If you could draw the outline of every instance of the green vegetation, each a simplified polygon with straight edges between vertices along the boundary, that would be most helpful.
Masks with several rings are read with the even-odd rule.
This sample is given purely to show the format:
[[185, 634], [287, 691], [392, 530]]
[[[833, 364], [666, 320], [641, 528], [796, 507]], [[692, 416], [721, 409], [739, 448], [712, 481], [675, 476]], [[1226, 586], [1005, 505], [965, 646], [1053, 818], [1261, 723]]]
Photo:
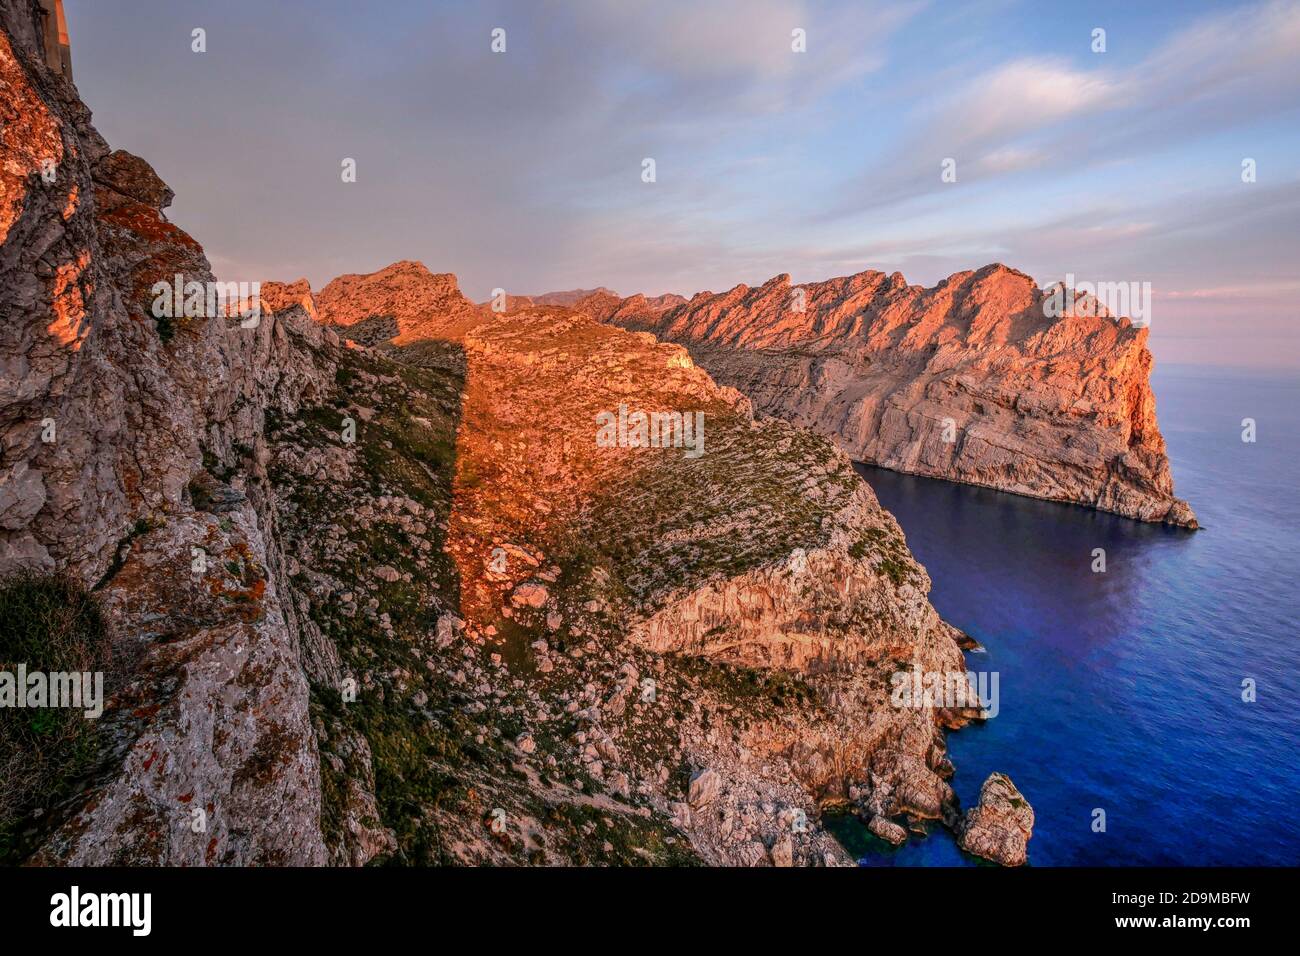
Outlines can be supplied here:
[[910, 567], [894, 557], [885, 557], [876, 568], [887, 576], [896, 587], [910, 580], [912, 576]]
[[885, 576], [897, 587], [909, 582], [916, 583], [916, 577], [909, 553], [902, 539], [889, 533], [883, 528], [873, 528], [863, 533], [862, 537], [851, 545], [849, 549], [850, 556], [858, 560], [864, 559], [869, 555], [880, 555], [880, 560], [875, 566], [877, 571]]
[[176, 324], [170, 317], [164, 316], [155, 316], [155, 325], [160, 341], [165, 344], [169, 343], [174, 338], [176, 329]]
[[[620, 814], [614, 815], [585, 803], [553, 802], [548, 805], [544, 817], [559, 832], [571, 838], [568, 842], [575, 866], [594, 863], [620, 865], [698, 866], [701, 862], [684, 839], [666, 836], [662, 828], [641, 818]], [[612, 847], [612, 851], [592, 852], [607, 843]]]
[[[303, 482], [288, 474], [272, 474], [306, 521], [296, 532], [312, 538], [317, 520], [336, 525], [346, 536], [324, 569], [379, 604], [350, 615], [342, 613], [336, 601], [313, 602], [310, 613], [324, 636], [338, 649], [342, 674], [357, 680], [368, 674], [379, 679], [345, 704], [338, 687], [312, 683], [311, 714], [328, 729], [322, 745], [322, 825], [328, 843], [341, 843], [352, 781], [372, 776], [379, 819], [358, 821], [366, 826], [393, 830], [399, 848], [394, 856], [374, 863], [450, 864], [437, 823], [439, 810], [455, 807], [465, 816], [469, 775], [491, 759], [496, 744], [460, 708], [466, 702], [443, 674], [428, 671], [412, 653], [435, 629], [443, 594], [455, 606], [456, 569], [442, 550], [442, 533], [435, 522], [449, 513], [455, 462], [455, 417], [462, 377], [452, 369], [400, 368], [364, 355], [345, 354], [335, 376], [336, 391], [323, 404], [302, 409], [294, 420], [272, 422], [275, 431], [293, 430], [293, 441], [319, 447], [339, 444], [344, 416], [357, 421], [357, 453], [350, 481]], [[416, 538], [393, 521], [360, 522], [353, 517], [355, 501], [384, 494], [405, 496], [431, 509], [423, 537], [436, 546], [422, 559]], [[412, 579], [378, 580], [373, 570], [383, 564]], [[365, 738], [370, 760], [347, 743], [352, 734]], [[411, 700], [420, 691], [426, 695], [428, 710], [417, 707]], [[376, 626], [379, 616], [388, 615], [392, 631]], [[358, 415], [354, 407], [373, 409], [374, 415]]]
[[805, 708], [814, 702], [812, 691], [800, 675], [785, 671], [743, 666], [699, 658], [682, 658], [678, 665], [701, 686], [715, 694], [719, 699], [736, 708], [738, 721], [744, 725], [749, 719], [768, 718], [787, 708]]
[[802, 491], [809, 465], [827, 461], [832, 455], [828, 441], [811, 433], [782, 429], [753, 429], [725, 405], [706, 408], [708, 453], [697, 459], [664, 456], [647, 458], [613, 479], [593, 509], [589, 523], [614, 579], [633, 582], [638, 599], [645, 599], [666, 588], [686, 586], [716, 577], [729, 577], [786, 560], [795, 546], [813, 548], [826, 539], [822, 522], [843, 507], [860, 482], [849, 467], [820, 479], [823, 494], [815, 499]]
[[[46, 810], [72, 795], [76, 784], [93, 768], [97, 757], [96, 722], [85, 717], [82, 710], [69, 708], [20, 709], [0, 707], [0, 863], [17, 862], [24, 854], [20, 832], [28, 816], [38, 807]], [[15, 674], [20, 664], [29, 672], [104, 672], [110, 654], [106, 628], [94, 599], [77, 584], [61, 576], [23, 573], [0, 582], [0, 671]]]

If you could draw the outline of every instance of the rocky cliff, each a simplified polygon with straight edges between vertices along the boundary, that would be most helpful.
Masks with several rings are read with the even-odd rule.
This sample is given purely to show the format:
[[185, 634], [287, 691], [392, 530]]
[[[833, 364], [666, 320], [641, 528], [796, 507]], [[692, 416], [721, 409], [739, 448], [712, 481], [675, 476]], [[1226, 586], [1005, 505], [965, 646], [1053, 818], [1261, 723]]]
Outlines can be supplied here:
[[308, 719], [308, 696], [269, 519], [262, 420], [267, 408], [291, 409], [324, 378], [302, 345], [322, 341], [323, 332], [303, 317], [245, 325], [238, 317], [155, 313], [152, 286], [159, 281], [213, 281], [203, 250], [162, 213], [173, 195], [144, 161], [105, 145], [69, 82], [46, 67], [40, 54], [37, 5], [21, 0], [0, 3], [0, 122], [0, 573], [60, 571], [94, 593], [112, 635], [107, 708], [96, 729], [95, 754], [35, 805], [0, 807], [0, 849], [7, 860], [33, 853], [41, 863], [308, 863], [322, 861], [317, 754]]
[[582, 299], [595, 294], [607, 294], [617, 297], [616, 293], [602, 286], [595, 289], [577, 289], [520, 297], [531, 305], [570, 307]]
[[[423, 674], [403, 666], [396, 690], [385, 667], [357, 659], [383, 694], [414, 695], [432, 713], [454, 700], [490, 728], [473, 738], [523, 769], [526, 788], [477, 775], [470, 790], [478, 797], [458, 813], [434, 812], [442, 859], [508, 859], [522, 848], [551, 861], [579, 851], [538, 821], [599, 794], [612, 820], [645, 812], [647, 824], [607, 847], [617, 860], [659, 859], [684, 836], [692, 852], [717, 863], [844, 861], [842, 852], [815, 822], [824, 804], [853, 804], [869, 819], [957, 821], [940, 726], [959, 726], [976, 712], [897, 709], [887, 704], [889, 675], [920, 660], [928, 671], [965, 671], [956, 635], [925, 601], [929, 580], [907, 551], [900, 530], [829, 442], [777, 421], [755, 422], [746, 399], [713, 383], [681, 348], [615, 329], [566, 309], [521, 305], [507, 317], [484, 311], [458, 335], [430, 314], [405, 318], [446, 336], [410, 343], [400, 329], [366, 351], [366, 361], [395, 361], [409, 407], [413, 370], [444, 377], [443, 410], [422, 410], [381, 426], [387, 404], [357, 394], [369, 375], [348, 380], [358, 416], [391, 431], [394, 460], [381, 489], [385, 497], [434, 508], [383, 550], [382, 584], [373, 585], [341, 556], [381, 547], [342, 544], [323, 562], [316, 533], [303, 536], [297, 565], [322, 570], [341, 559], [312, 610], [325, 634], [355, 626], [338, 620], [332, 594], [345, 593], [344, 614], [362, 613], [421, 650]], [[703, 414], [703, 448], [601, 446], [598, 419], [623, 405], [634, 413]], [[323, 472], [373, 494], [372, 456], [358, 442], [355, 453], [341, 447]], [[368, 322], [366, 301], [392, 301], [392, 271], [354, 279], [348, 317]], [[472, 829], [494, 803], [509, 820], [499, 846], [483, 845]], [[353, 515], [370, 515], [360, 499], [331, 504], [331, 546]], [[349, 723], [359, 711], [340, 708], [329, 736], [372, 738], [375, 729]], [[396, 467], [405, 445], [437, 449], [420, 474]], [[393, 820], [393, 844], [374, 838], [371, 846], [408, 854], [410, 820]], [[428, 272], [406, 269], [407, 300], [431, 282]], [[411, 607], [438, 608], [431, 640], [429, 615], [411, 617]], [[318, 299], [321, 321], [340, 323]], [[438, 771], [461, 777], [462, 762]], [[421, 487], [436, 472], [445, 486]], [[285, 486], [312, 478], [314, 465]]]
[[263, 286], [260, 315], [158, 308], [156, 282], [215, 282], [199, 244], [165, 219], [171, 192], [141, 159], [108, 149], [67, 80], [48, 72], [39, 55], [31, 2], [0, 0], [0, 79], [6, 91], [0, 170], [0, 586], [23, 589], [31, 574], [63, 574], [102, 611], [109, 636], [108, 701], [78, 768], [41, 793], [8, 803], [0, 786], [0, 860], [78, 864], [652, 863], [821, 864], [847, 861], [819, 821], [825, 806], [849, 804], [890, 840], [935, 821], [961, 827], [942, 731], [978, 716], [971, 707], [892, 707], [889, 680], [902, 668], [964, 673], [959, 637], [927, 603], [928, 580], [894, 523], [831, 442], [778, 420], [755, 421], [748, 400], [696, 367], [685, 350], [560, 307], [531, 306], [503, 317], [465, 301], [452, 277], [406, 261], [367, 276], [343, 276], [314, 296], [305, 282]]
[[1049, 318], [1044, 293], [1027, 275], [997, 264], [977, 271], [957, 273], [930, 289], [907, 284], [901, 275], [872, 272], [796, 286], [783, 274], [756, 288], [740, 285], [724, 293], [701, 293], [680, 305], [596, 293], [575, 306], [596, 318], [683, 344], [716, 379], [749, 395], [758, 409], [833, 437], [853, 458], [895, 470], [975, 484], [1035, 497], [1083, 505], [1143, 520], [1196, 528], [1193, 510], [1175, 495], [1149, 380], [1152, 364], [1146, 330], [1093, 304]]

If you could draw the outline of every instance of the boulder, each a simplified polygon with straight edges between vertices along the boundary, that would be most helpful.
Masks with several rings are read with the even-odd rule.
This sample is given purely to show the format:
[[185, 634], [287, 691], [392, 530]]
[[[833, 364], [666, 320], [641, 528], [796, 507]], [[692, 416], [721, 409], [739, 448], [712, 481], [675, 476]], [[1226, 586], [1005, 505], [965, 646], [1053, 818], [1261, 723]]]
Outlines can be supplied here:
[[772, 865], [778, 867], [790, 867], [794, 865], [793, 852], [793, 840], [790, 834], [786, 833], [775, 841], [770, 852]]
[[546, 604], [549, 598], [549, 591], [544, 585], [533, 582], [526, 582], [516, 587], [511, 596], [511, 602], [517, 606], [524, 606], [536, 608], [541, 608]]
[[688, 787], [688, 803], [695, 810], [710, 804], [717, 796], [721, 787], [721, 778], [711, 767], [695, 772], [690, 779]]
[[903, 844], [907, 838], [907, 832], [905, 828], [883, 816], [873, 816], [868, 825], [868, 830], [876, 836], [895, 846]]
[[1027, 844], [1032, 834], [1034, 815], [1032, 808], [1008, 777], [1000, 773], [992, 773], [981, 787], [978, 805], [967, 812], [962, 822], [959, 835], [959, 844], [964, 851], [1008, 866], [1019, 866], [1027, 863]]

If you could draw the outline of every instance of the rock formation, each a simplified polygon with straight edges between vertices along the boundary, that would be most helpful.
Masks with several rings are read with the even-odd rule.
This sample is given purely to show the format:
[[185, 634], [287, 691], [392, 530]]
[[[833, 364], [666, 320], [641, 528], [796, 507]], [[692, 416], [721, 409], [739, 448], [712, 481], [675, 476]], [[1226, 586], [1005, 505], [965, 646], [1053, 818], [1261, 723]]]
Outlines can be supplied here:
[[959, 828], [959, 846], [968, 852], [1007, 866], [1020, 866], [1027, 862], [1027, 845], [1032, 833], [1035, 812], [1007, 776], [995, 772], [989, 776], [981, 788], [978, 805], [967, 812]]
[[[420, 262], [400, 261], [369, 275], [345, 274], [328, 283], [316, 297], [316, 306], [330, 324], [350, 328], [349, 337], [361, 342], [382, 342], [394, 338], [400, 343], [426, 339], [442, 339], [462, 334], [465, 328], [480, 319], [483, 311], [460, 293], [455, 276], [449, 273], [433, 274]], [[397, 331], [389, 335], [387, 322]]]
[[[889, 677], [902, 667], [965, 671], [957, 635], [929, 606], [927, 574], [911, 557], [897, 525], [830, 441], [776, 419], [755, 420], [748, 399], [698, 369], [684, 349], [562, 307], [529, 305], [502, 317], [466, 301], [453, 278], [411, 262], [335, 280], [315, 296], [304, 281], [263, 286], [260, 316], [159, 309], [156, 282], [214, 283], [201, 247], [163, 215], [172, 193], [142, 159], [108, 149], [68, 81], [44, 66], [35, 4], [0, 0], [0, 79], [6, 91], [0, 157], [0, 571], [60, 572], [91, 591], [110, 632], [113, 662], [91, 770], [40, 806], [0, 807], [0, 858], [52, 864], [679, 863], [815, 865], [848, 861], [818, 820], [824, 804], [851, 802], [872, 819], [955, 824], [959, 817], [942, 733], [976, 714], [890, 705]], [[655, 444], [624, 426], [642, 411], [656, 417]]]
[[[381, 581], [420, 594], [392, 607], [382, 585], [366, 610], [364, 577], [348, 564], [349, 542], [322, 551], [315, 534], [296, 538], [294, 514], [279, 517], [300, 568], [315, 568], [311, 613], [326, 634], [353, 626], [334, 619], [334, 594], [422, 648], [426, 676], [418, 692], [426, 703], [460, 699], [475, 714], [508, 722], [500, 741], [528, 739], [528, 750], [511, 756], [546, 779], [545, 800], [566, 806], [601, 788], [615, 796], [609, 812], [631, 813], [642, 800], [653, 821], [670, 819], [704, 860], [736, 864], [784, 859], [786, 830], [794, 862], [844, 862], [843, 853], [815, 822], [823, 803], [848, 803], [851, 786], [865, 809], [919, 821], [956, 816], [940, 722], [956, 726], [973, 715], [894, 709], [888, 705], [888, 675], [917, 658], [938, 671], [965, 670], [955, 634], [924, 600], [929, 578], [911, 558], [897, 525], [829, 442], [776, 421], [755, 422], [743, 396], [713, 384], [681, 348], [618, 330], [563, 308], [530, 307], [503, 317], [484, 313], [459, 339], [376, 343], [367, 362], [393, 361], [405, 389], [380, 403], [360, 389], [379, 369], [350, 379], [349, 401], [372, 427], [389, 427], [394, 453], [410, 442], [444, 448], [428, 464], [445, 479], [451, 461], [455, 476], [441, 492], [422, 486], [429, 473], [384, 472], [383, 497], [424, 502], [447, 522], [442, 542], [425, 515], [382, 554]], [[624, 403], [649, 411], [703, 411], [705, 453], [695, 460], [677, 448], [601, 448], [596, 443], [597, 416]], [[520, 846], [545, 815], [536, 787], [503, 787], [503, 779], [474, 779], [473, 791], [505, 810]], [[440, 834], [457, 833], [456, 860], [510, 859], [502, 848], [486, 846], [463, 826], [491, 808], [478, 804], [457, 814], [434, 814]], [[340, 446], [320, 473], [368, 495], [377, 477], [359, 439], [355, 452]], [[441, 405], [384, 424], [384, 407], [412, 406], [413, 386], [405, 365], [447, 380]], [[429, 642], [402, 607], [439, 605], [442, 635]], [[349, 498], [330, 505], [331, 524], [348, 537], [346, 515], [371, 516], [364, 500]], [[392, 294], [390, 270], [354, 280], [353, 310], [372, 284], [381, 297]], [[453, 446], [420, 430], [442, 430], [457, 411]], [[287, 488], [318, 474], [310, 456], [304, 472], [285, 478]], [[388, 689], [385, 668], [368, 665], [376, 683]], [[702, 799], [686, 772], [710, 783]], [[327, 737], [350, 732], [342, 715]], [[406, 675], [392, 693], [414, 693]], [[318, 300], [322, 321], [337, 321]]]
[[721, 294], [705, 292], [676, 307], [596, 293], [575, 306], [598, 319], [681, 343], [721, 383], [735, 387], [751, 398], [757, 409], [833, 437], [854, 459], [900, 471], [986, 486], [1023, 495], [1083, 505], [1147, 521], [1197, 527], [1191, 508], [1175, 496], [1164, 442], [1156, 422], [1147, 331], [1092, 304], [1052, 319], [1046, 315], [1045, 294], [1027, 275], [997, 264], [975, 271], [957, 273], [930, 289], [907, 284], [901, 275], [871, 272], [793, 287], [783, 274], [754, 289], [742, 284]]
[[72, 81], [70, 44], [62, 0], [40, 0], [45, 60], [50, 69]]

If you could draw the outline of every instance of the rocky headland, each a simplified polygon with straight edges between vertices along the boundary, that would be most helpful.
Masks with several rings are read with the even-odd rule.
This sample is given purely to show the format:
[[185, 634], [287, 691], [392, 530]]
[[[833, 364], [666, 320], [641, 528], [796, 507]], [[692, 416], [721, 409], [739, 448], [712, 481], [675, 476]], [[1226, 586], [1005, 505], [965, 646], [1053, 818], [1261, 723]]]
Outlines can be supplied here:
[[989, 487], [1023, 495], [1086, 506], [1142, 520], [1196, 528], [1196, 518], [1187, 503], [1175, 497], [1165, 443], [1157, 425], [1146, 329], [1112, 316], [1094, 299], [1082, 297], [1059, 316], [1044, 304], [1050, 294], [1021, 272], [997, 264], [951, 276], [930, 289], [908, 284], [901, 275], [872, 272], [793, 286], [788, 275], [778, 275], [759, 287], [740, 285], [724, 293], [701, 292], [683, 304], [596, 292], [574, 306], [595, 318], [682, 344], [717, 381], [746, 393], [757, 409], [832, 437], [853, 459], [895, 470]]

